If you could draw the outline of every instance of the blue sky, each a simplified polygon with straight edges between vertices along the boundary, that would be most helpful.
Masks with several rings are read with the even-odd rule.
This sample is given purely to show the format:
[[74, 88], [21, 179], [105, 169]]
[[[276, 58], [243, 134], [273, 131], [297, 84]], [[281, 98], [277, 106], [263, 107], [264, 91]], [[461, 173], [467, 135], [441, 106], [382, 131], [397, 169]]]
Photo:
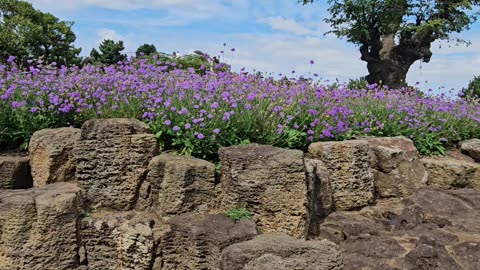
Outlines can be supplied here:
[[[226, 51], [224, 60], [237, 70], [243, 67], [250, 71], [254, 70], [267, 72], [289, 74], [294, 69], [297, 75], [306, 75], [316, 73], [324, 79], [346, 81], [350, 78], [357, 78], [367, 74], [366, 63], [359, 60], [360, 55], [354, 46], [331, 35], [322, 35], [330, 29], [322, 20], [326, 15], [326, 6], [320, 1], [308, 6], [302, 6], [294, 0], [105, 0], [30, 0], [34, 7], [51, 13], [62, 19], [76, 22], [73, 29], [77, 36], [76, 45], [82, 48], [82, 55], [87, 56], [92, 48], [96, 48], [103, 39], [123, 40], [126, 48], [124, 52], [134, 52], [138, 46], [145, 43], [154, 44], [159, 51], [170, 53], [176, 50], [185, 55], [199, 49], [212, 55], [218, 55], [222, 49]], [[407, 77], [409, 83], [421, 82], [421, 89], [445, 87], [443, 91], [453, 88], [459, 89], [465, 86], [476, 75], [480, 75], [480, 23], [476, 23], [470, 30], [462, 33], [459, 37], [472, 41], [472, 46], [459, 45], [437, 42], [432, 46], [433, 56], [429, 64], [414, 63]], [[316, 62], [312, 67], [309, 63], [310, 58]], [[236, 48], [235, 52], [231, 53], [230, 48]]]

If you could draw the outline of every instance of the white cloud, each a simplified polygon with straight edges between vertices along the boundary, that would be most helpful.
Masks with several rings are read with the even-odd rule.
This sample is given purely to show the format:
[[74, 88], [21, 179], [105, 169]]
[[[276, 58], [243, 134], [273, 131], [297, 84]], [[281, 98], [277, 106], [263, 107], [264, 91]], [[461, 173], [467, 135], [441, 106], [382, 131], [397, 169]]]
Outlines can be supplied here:
[[305, 27], [304, 26], [293, 19], [287, 19], [280, 16], [275, 16], [277, 17], [269, 17], [258, 21], [268, 24], [272, 29], [281, 31], [285, 32], [289, 32], [298, 35], [304, 35], [311, 34], [314, 32], [309, 29]]
[[[137, 0], [81, 0], [69, 1], [47, 0], [29, 0], [35, 7], [50, 12], [56, 13], [61, 12], [74, 12], [86, 8], [93, 7], [121, 11], [152, 10], [166, 11], [168, 15], [160, 20], [159, 24], [168, 24], [168, 21], [173, 20], [177, 22], [174, 25], [182, 21], [186, 24], [193, 21], [207, 19], [215, 17], [231, 18], [235, 18], [241, 15], [244, 8], [248, 8], [249, 0], [235, 0], [231, 1], [227, 4], [221, 0], [145, 0], [141, 1]], [[126, 17], [124, 22], [128, 23], [133, 21]], [[104, 20], [108, 20], [106, 17]], [[155, 21], [153, 18], [151, 21]]]
[[110, 39], [116, 41], [123, 40], [124, 38], [124, 37], [120, 35], [114, 30], [105, 28], [102, 28], [97, 31], [98, 40], [97, 41], [99, 44], [102, 40], [106, 39]]

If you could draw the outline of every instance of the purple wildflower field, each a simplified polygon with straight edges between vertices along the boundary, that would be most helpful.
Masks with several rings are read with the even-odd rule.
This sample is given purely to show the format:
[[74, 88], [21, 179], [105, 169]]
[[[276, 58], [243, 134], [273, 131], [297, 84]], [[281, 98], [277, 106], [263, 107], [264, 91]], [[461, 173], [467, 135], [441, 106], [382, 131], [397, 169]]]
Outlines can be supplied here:
[[156, 60], [152, 61], [131, 59], [113, 66], [105, 67], [88, 65], [82, 68], [69, 68], [37, 63], [24, 70], [16, 69], [12, 58], [12, 64], [0, 66], [0, 148], [4, 150], [14, 148], [25, 149], [32, 133], [39, 129], [69, 126], [80, 127], [85, 120], [96, 118], [129, 117], [139, 119], [149, 124], [163, 150], [175, 149], [184, 154], [210, 159], [214, 158], [219, 147], [249, 143], [258, 143], [305, 150], [311, 142], [329, 140], [345, 140], [357, 135], [382, 136], [405, 136], [411, 138], [422, 154], [442, 154], [447, 146], [461, 140], [480, 137], [480, 106], [478, 101], [467, 101], [442, 95], [432, 95], [409, 92], [404, 89], [392, 90], [370, 86], [363, 89], [349, 89], [344, 85], [330, 86], [299, 79], [277, 80], [240, 72], [222, 71], [206, 71], [202, 75], [192, 69], [170, 69], [171, 65]]

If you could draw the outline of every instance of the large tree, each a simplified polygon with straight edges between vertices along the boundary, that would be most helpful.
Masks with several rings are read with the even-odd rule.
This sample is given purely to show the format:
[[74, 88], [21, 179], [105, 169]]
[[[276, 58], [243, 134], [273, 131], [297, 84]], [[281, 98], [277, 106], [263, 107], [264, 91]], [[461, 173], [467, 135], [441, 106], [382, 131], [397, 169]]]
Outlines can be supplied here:
[[[347, 0], [343, 1], [327, 0], [330, 16], [324, 20], [330, 24], [332, 30], [328, 32], [359, 46], [362, 60], [366, 62], [369, 74], [365, 77], [369, 83], [381, 83], [395, 88], [405, 86], [406, 75], [411, 65], [418, 60], [428, 63], [433, 55], [430, 49], [433, 42], [437, 40], [454, 40], [455, 42], [466, 43], [464, 40], [454, 39], [451, 35], [467, 29], [475, 22], [479, 14], [477, 9], [480, 5], [480, 0]], [[313, 2], [316, 0], [300, 0], [305, 5]]]
[[137, 48], [136, 53], [136, 57], [141, 57], [143, 52], [144, 57], [145, 56], [146, 56], [157, 53], [157, 51], [156, 47], [152, 44], [144, 44]]
[[117, 42], [109, 39], [104, 39], [99, 46], [100, 53], [94, 48], [90, 53], [90, 57], [94, 59], [94, 61], [102, 63], [108, 65], [115, 64], [126, 59], [126, 55], [121, 53], [124, 49], [124, 44], [121, 40]]
[[78, 56], [82, 49], [73, 47], [76, 36], [72, 30], [73, 22], [62, 21], [50, 13], [44, 13], [36, 9], [28, 2], [16, 0], [0, 0], [0, 61], [5, 62], [9, 56], [14, 56], [18, 58], [20, 64], [24, 63], [29, 59], [35, 59], [40, 58], [49, 63], [54, 62], [64, 65], [79, 64], [81, 59]]

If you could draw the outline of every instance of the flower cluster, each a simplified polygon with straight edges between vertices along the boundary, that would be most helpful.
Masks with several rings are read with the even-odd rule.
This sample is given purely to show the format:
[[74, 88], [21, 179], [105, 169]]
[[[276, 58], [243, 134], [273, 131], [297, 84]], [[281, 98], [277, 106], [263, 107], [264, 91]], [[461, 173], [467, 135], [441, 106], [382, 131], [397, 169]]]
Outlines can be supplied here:
[[0, 66], [0, 148], [25, 145], [33, 132], [42, 128], [66, 126], [80, 126], [84, 121], [93, 118], [127, 117], [139, 119], [149, 124], [164, 149], [176, 149], [185, 154], [208, 158], [214, 157], [219, 147], [253, 142], [291, 148], [304, 149], [312, 142], [323, 140], [344, 140], [356, 135], [389, 136], [406, 136], [412, 139], [422, 153], [442, 152], [446, 144], [469, 138], [480, 137], [480, 104], [446, 97], [405, 93], [405, 89], [389, 90], [373, 86], [362, 89], [349, 89], [344, 85], [330, 87], [304, 79], [276, 80], [272, 78], [263, 78], [246, 72], [236, 73], [228, 71], [207, 71], [200, 75], [192, 69], [171, 69], [169, 63], [130, 59], [113, 66], [86, 66], [82, 68], [47, 66], [37, 63], [25, 70], [17, 70], [13, 64]]

